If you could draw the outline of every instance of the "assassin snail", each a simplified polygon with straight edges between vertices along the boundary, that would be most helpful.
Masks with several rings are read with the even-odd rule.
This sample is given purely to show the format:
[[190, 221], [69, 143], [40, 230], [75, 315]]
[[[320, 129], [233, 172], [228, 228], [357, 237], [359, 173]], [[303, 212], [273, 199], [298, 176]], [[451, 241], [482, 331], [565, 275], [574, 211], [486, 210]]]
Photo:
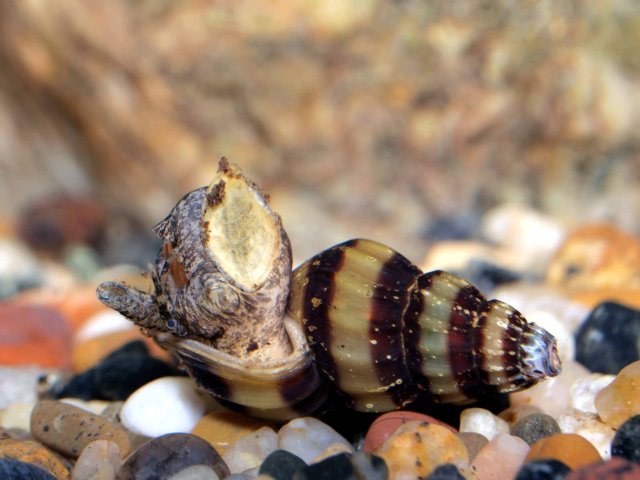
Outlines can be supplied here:
[[154, 229], [164, 242], [151, 269], [154, 291], [144, 292], [116, 281], [100, 284], [97, 294], [102, 302], [126, 316], [172, 353], [197, 384], [225, 405], [264, 418], [283, 419], [317, 413], [340, 403], [358, 411], [384, 411], [399, 408], [424, 395], [433, 402], [462, 404], [494, 394], [521, 390], [559, 372], [561, 368], [554, 337], [542, 328], [527, 322], [517, 310], [498, 300], [486, 300], [473, 285], [443, 270], [424, 273], [401, 254], [373, 240], [354, 239], [327, 249], [291, 271], [291, 247], [279, 216], [269, 208], [266, 196], [234, 166], [222, 158], [212, 184], [187, 193]]

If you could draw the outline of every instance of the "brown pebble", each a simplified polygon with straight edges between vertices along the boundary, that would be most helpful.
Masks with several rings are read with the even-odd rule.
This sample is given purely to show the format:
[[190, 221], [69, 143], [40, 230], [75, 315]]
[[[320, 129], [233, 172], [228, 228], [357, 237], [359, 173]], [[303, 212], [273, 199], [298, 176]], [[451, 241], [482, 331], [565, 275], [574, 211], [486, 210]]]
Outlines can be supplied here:
[[599, 415], [603, 422], [616, 429], [629, 418], [640, 413], [640, 359], [624, 367], [616, 376], [612, 382], [597, 393], [595, 399], [595, 406]]
[[132, 449], [132, 440], [129, 432], [121, 426], [111, 423], [99, 416], [63, 402], [51, 400], [42, 400], [35, 405], [31, 418], [31, 433], [39, 441], [55, 450], [73, 458], [77, 458], [82, 450], [92, 441], [100, 439], [109, 440], [118, 444], [122, 456], [125, 457]]
[[71, 475], [69, 471], [55, 453], [52, 452], [43, 445], [33, 440], [26, 440], [6, 439], [0, 441], [0, 458], [9, 458], [32, 464], [42, 468], [50, 473], [58, 479], [69, 479]]
[[417, 420], [446, 427], [454, 433], [458, 433], [456, 429], [433, 417], [421, 413], [409, 411], [394, 411], [383, 414], [375, 419], [367, 431], [364, 442], [363, 449], [365, 453], [372, 453], [379, 449], [387, 438], [393, 434], [400, 426], [409, 421]]
[[612, 457], [610, 460], [585, 467], [570, 473], [565, 480], [635, 480], [640, 478], [640, 464], [635, 463], [619, 457]]
[[469, 454], [470, 461], [475, 457], [479, 450], [486, 445], [489, 441], [485, 436], [479, 433], [475, 432], [460, 432], [456, 435], [462, 440], [466, 447]]
[[590, 442], [580, 435], [571, 433], [559, 433], [544, 438], [533, 444], [525, 460], [525, 463], [533, 460], [544, 459], [555, 459], [564, 463], [573, 470], [603, 461], [598, 451]]
[[220, 455], [224, 454], [231, 444], [240, 438], [259, 429], [264, 426], [271, 426], [268, 422], [257, 420], [235, 412], [227, 411], [215, 411], [209, 413], [200, 419], [190, 433], [208, 441]]

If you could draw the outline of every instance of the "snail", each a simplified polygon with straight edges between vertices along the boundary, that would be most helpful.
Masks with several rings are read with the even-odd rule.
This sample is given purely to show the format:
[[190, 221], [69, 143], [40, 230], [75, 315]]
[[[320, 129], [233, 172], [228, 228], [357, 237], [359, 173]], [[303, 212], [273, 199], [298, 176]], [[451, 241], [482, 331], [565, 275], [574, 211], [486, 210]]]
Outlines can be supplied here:
[[338, 403], [358, 411], [385, 411], [403, 407], [422, 395], [435, 402], [461, 404], [498, 393], [522, 390], [562, 370], [553, 335], [526, 320], [516, 309], [498, 300], [487, 300], [471, 283], [444, 271], [423, 272], [398, 252], [373, 240], [354, 239], [327, 249], [291, 271], [291, 246], [279, 216], [270, 209], [266, 195], [224, 158], [211, 184], [186, 194], [153, 230], [164, 241], [151, 270], [153, 292], [145, 292], [116, 281], [101, 283], [96, 293], [102, 302], [126, 316], [162, 346], [170, 350], [197, 384], [224, 405], [254, 416], [282, 420], [302, 415], [317, 414]]

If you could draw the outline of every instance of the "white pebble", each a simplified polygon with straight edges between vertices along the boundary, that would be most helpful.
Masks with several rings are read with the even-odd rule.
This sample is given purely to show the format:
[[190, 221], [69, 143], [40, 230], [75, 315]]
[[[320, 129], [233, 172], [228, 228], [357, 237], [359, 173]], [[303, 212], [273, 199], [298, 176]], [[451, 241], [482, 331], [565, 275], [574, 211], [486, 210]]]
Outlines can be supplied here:
[[589, 413], [597, 414], [597, 410], [594, 401], [597, 393], [612, 382], [615, 377], [614, 375], [596, 373], [592, 373], [585, 377], [577, 379], [570, 388], [570, 407]]
[[84, 341], [101, 336], [119, 331], [136, 328], [134, 324], [118, 312], [111, 310], [105, 310], [93, 315], [85, 322], [76, 335], [75, 342]]
[[229, 447], [222, 456], [231, 473], [241, 473], [254, 468], [259, 467], [266, 457], [278, 448], [278, 436], [274, 430], [268, 427], [261, 427], [261, 428], [240, 438]]
[[597, 449], [604, 460], [608, 460], [611, 456], [610, 446], [616, 431], [609, 426], [601, 422], [597, 414], [573, 409], [568, 409], [558, 417], [558, 423], [562, 432], [579, 434], [588, 440]]
[[326, 424], [312, 417], [303, 417], [292, 420], [282, 427], [278, 432], [279, 442], [278, 448], [288, 451], [302, 458], [306, 463], [310, 463], [314, 458], [322, 453], [330, 446], [337, 443], [341, 443], [347, 446], [349, 451], [353, 452], [354, 450], [350, 443], [336, 431]]
[[195, 464], [197, 465], [192, 465], [169, 477], [168, 476], [168, 480], [219, 480], [219, 477], [212, 468], [206, 465], [200, 464]]
[[135, 391], [125, 402], [120, 413], [120, 417], [124, 426], [135, 433], [150, 437], [155, 437], [169, 433], [189, 433], [207, 410], [207, 401], [197, 393], [195, 383], [190, 378], [182, 377], [162, 377], [147, 384]]
[[501, 433], [510, 433], [509, 424], [504, 420], [498, 417], [487, 410], [482, 408], [468, 408], [461, 412], [460, 419], [460, 432], [474, 432], [484, 435], [487, 439], [491, 440]]
[[30, 421], [31, 413], [35, 405], [35, 402], [21, 402], [12, 404], [0, 411], [0, 426], [6, 428], [17, 428], [29, 432], [30, 430]]
[[591, 372], [576, 361], [564, 361], [562, 367], [563, 369], [560, 375], [545, 380], [523, 391], [512, 393], [508, 396], [512, 407], [520, 405], [532, 405], [537, 407], [545, 413], [557, 419], [559, 415], [569, 407], [569, 392], [571, 387], [577, 379], [585, 377]]

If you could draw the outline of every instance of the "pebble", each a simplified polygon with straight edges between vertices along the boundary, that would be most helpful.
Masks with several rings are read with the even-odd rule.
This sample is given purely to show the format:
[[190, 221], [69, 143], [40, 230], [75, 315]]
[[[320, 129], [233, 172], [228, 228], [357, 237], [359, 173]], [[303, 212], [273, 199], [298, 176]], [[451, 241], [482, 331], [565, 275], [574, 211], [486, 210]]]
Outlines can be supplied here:
[[118, 444], [121, 454], [124, 458], [132, 449], [132, 439], [130, 434], [121, 426], [107, 422], [104, 418], [63, 402], [51, 400], [44, 400], [37, 403], [33, 410], [31, 421], [31, 432], [34, 437], [45, 445], [70, 457], [77, 458], [82, 450], [92, 441], [100, 439], [109, 440]]
[[640, 414], [640, 361], [636, 361], [621, 370], [615, 378], [609, 385], [598, 392], [595, 398], [595, 404], [598, 414], [603, 421], [614, 428], [618, 428], [622, 423], [632, 416]]
[[527, 444], [531, 446], [539, 440], [561, 431], [559, 426], [555, 419], [549, 415], [540, 413], [527, 416], [512, 425], [510, 430], [511, 434], [523, 439]]
[[266, 457], [260, 466], [259, 471], [259, 475], [267, 475], [274, 480], [291, 480], [295, 472], [307, 466], [307, 464], [298, 456], [283, 450], [275, 450]]
[[120, 449], [117, 443], [106, 440], [95, 440], [87, 445], [82, 451], [75, 464], [72, 471], [72, 480], [115, 480], [121, 461]]
[[509, 433], [509, 426], [507, 422], [492, 413], [488, 410], [481, 408], [469, 408], [462, 411], [460, 418], [460, 432], [474, 432], [479, 433], [486, 437], [489, 441], [496, 437], [499, 433]]
[[143, 444], [125, 459], [118, 474], [118, 480], [145, 480], [168, 479], [194, 465], [204, 465], [212, 468], [218, 477], [225, 478], [230, 472], [223, 459], [208, 442], [192, 434], [175, 433], [160, 436]]
[[264, 426], [270, 426], [267, 422], [249, 417], [232, 411], [223, 410], [209, 412], [198, 421], [190, 432], [208, 441], [220, 454], [224, 454], [229, 447], [239, 439], [250, 433], [259, 429]]
[[350, 443], [330, 426], [315, 418], [311, 417], [301, 417], [292, 420], [280, 428], [278, 432], [279, 441], [278, 448], [291, 452], [303, 459], [306, 463], [310, 463], [314, 458], [322, 453], [330, 446], [334, 444], [340, 443], [346, 446], [352, 453], [354, 450]]
[[580, 435], [569, 433], [559, 433], [543, 439], [532, 445], [530, 450], [526, 457], [525, 461], [529, 461], [543, 459], [555, 459], [564, 463], [573, 470], [602, 461], [600, 454], [590, 442]]
[[585, 467], [570, 473], [566, 478], [568, 480], [637, 480], [640, 476], [640, 465], [619, 457], [613, 457], [609, 460], [598, 464]]
[[570, 406], [581, 411], [592, 413], [597, 413], [595, 405], [595, 397], [598, 392], [610, 384], [615, 377], [614, 375], [593, 373], [582, 378], [577, 379], [570, 388]]
[[623, 423], [615, 434], [611, 444], [611, 455], [617, 457], [621, 457], [640, 464], [640, 414], [630, 418]]
[[558, 423], [563, 433], [575, 433], [584, 437], [597, 449], [604, 460], [610, 458], [611, 454], [611, 442], [616, 431], [608, 425], [602, 422], [600, 418], [595, 413], [585, 412], [574, 409], [567, 409], [558, 419]]
[[542, 413], [541, 409], [534, 405], [522, 404], [520, 405], [512, 406], [500, 412], [498, 416], [509, 423], [510, 425], [514, 424], [521, 419], [532, 414]]
[[479, 433], [473, 432], [460, 432], [456, 435], [462, 440], [466, 447], [469, 455], [470, 462], [477, 454], [489, 441], [485, 436]]
[[0, 478], [7, 479], [34, 480], [60, 480], [45, 470], [33, 464], [20, 461], [8, 458], [0, 458]]
[[237, 440], [226, 450], [222, 456], [231, 473], [239, 473], [254, 468], [259, 467], [266, 457], [277, 449], [278, 445], [278, 435], [274, 430], [268, 427], [263, 427], [255, 431], [244, 436]]
[[18, 305], [11, 303], [1, 303], [0, 308], [0, 364], [7, 366], [31, 365], [46, 368], [68, 368], [70, 364], [71, 338], [71, 331], [64, 318], [60, 313], [52, 309], [40, 306]]
[[459, 470], [455, 465], [451, 464], [444, 464], [437, 467], [427, 476], [425, 480], [465, 480], [465, 477], [461, 474]]
[[468, 467], [469, 456], [464, 443], [449, 429], [443, 426], [414, 420], [407, 422], [401, 426], [390, 436], [376, 453], [384, 459], [389, 469], [389, 476], [390, 480], [407, 478], [424, 477], [430, 474], [438, 465], [450, 463], [462, 468]]
[[36, 402], [20, 402], [9, 405], [0, 411], [0, 426], [8, 429], [15, 428], [26, 431], [30, 431], [30, 423], [31, 413]]
[[156, 437], [168, 433], [188, 433], [192, 430], [205, 413], [208, 407], [208, 401], [197, 391], [194, 381], [187, 377], [163, 377], [148, 383], [134, 392], [125, 402], [120, 413], [120, 418], [123, 425], [132, 432], [150, 437]]
[[516, 475], [515, 480], [564, 480], [571, 470], [566, 464], [558, 460], [552, 459], [541, 459], [525, 463]]
[[29, 403], [38, 401], [37, 394], [41, 382], [41, 378], [53, 375], [55, 371], [43, 369], [38, 367], [6, 367], [0, 366], [0, 408], [5, 408], [15, 403]]
[[[205, 465], [192, 465], [169, 477], [168, 476], [168, 480], [219, 480], [220, 478], [216, 473], [214, 469]], [[227, 479], [230, 477], [226, 477]]]
[[393, 479], [394, 477], [390, 475], [384, 461], [379, 457], [361, 452], [359, 452], [353, 455], [344, 453], [332, 456], [320, 462], [305, 467], [293, 474], [293, 480], [338, 480], [357, 479], [361, 478], [369, 480], [385, 480], [388, 478]]
[[84, 399], [125, 400], [135, 391], [156, 379], [171, 375], [176, 375], [179, 371], [163, 361], [151, 356], [147, 347], [142, 341], [137, 340], [127, 343], [111, 353], [103, 359], [94, 367], [71, 378], [69, 382], [57, 390], [57, 397], [72, 397]]
[[342, 453], [353, 453], [353, 447], [350, 445], [346, 445], [343, 443], [339, 442], [328, 446], [324, 451], [312, 459], [311, 463], [315, 463], [323, 460], [331, 456]]
[[576, 359], [594, 373], [616, 374], [627, 365], [640, 359], [640, 311], [612, 302], [604, 302], [596, 307], [590, 314], [576, 333]]
[[[70, 473], [59, 457], [48, 449], [43, 445], [33, 440], [22, 440], [6, 439], [0, 441], [0, 458], [7, 458], [17, 460], [35, 465], [48, 472], [58, 479], [70, 479]], [[1, 478], [11, 478], [9, 477], [0, 477]]]
[[125, 330], [137, 330], [134, 324], [121, 314], [113, 310], [110, 309], [97, 312], [88, 318], [77, 331], [74, 338], [75, 343], [83, 342], [90, 339]]
[[522, 391], [509, 394], [509, 399], [512, 406], [527, 405], [532, 405], [540, 408], [542, 412], [550, 415], [556, 418], [569, 407], [570, 389], [575, 381], [588, 375], [589, 371], [583, 366], [575, 361], [565, 361], [563, 364], [563, 369], [560, 375], [546, 380], [537, 384], [532, 387]]
[[529, 451], [529, 447], [522, 439], [506, 433], [501, 433], [492, 440], [479, 451], [471, 463], [471, 470], [476, 476], [478, 480], [501, 480], [514, 477], [522, 465], [526, 456]]
[[394, 431], [401, 425], [412, 420], [417, 420], [440, 425], [450, 429], [454, 433], [458, 432], [454, 428], [439, 420], [425, 414], [409, 411], [393, 411], [381, 415], [375, 419], [369, 428], [365, 436], [363, 450], [367, 453], [375, 452]]
[[22, 243], [12, 239], [4, 238], [0, 238], [0, 300], [8, 299], [20, 291], [38, 286], [43, 280], [43, 273], [40, 265], [35, 255], [27, 248]]

